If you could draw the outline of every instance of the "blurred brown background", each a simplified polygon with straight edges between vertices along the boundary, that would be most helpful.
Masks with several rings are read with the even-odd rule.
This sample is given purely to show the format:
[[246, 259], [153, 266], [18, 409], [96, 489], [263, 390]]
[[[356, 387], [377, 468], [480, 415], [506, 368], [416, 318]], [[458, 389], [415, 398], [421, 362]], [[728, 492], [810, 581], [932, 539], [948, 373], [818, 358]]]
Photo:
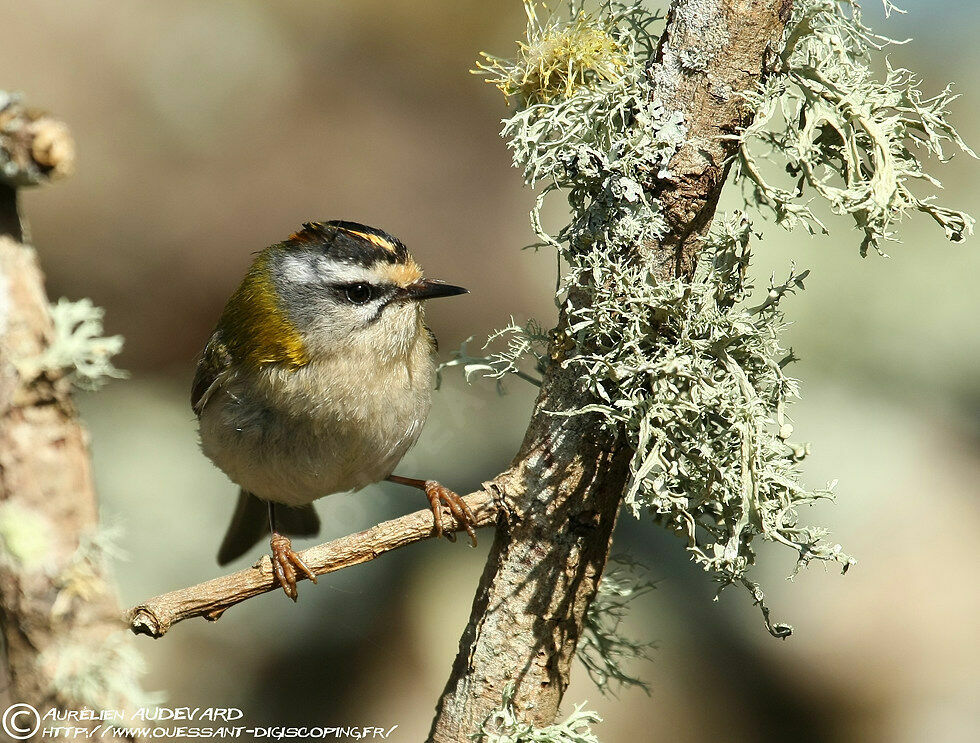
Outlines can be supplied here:
[[[480, 338], [510, 316], [551, 318], [554, 257], [519, 249], [532, 240], [526, 217], [532, 201], [496, 132], [506, 112], [498, 93], [467, 73], [480, 49], [508, 55], [524, 26], [520, 3], [462, 1], [254, 2], [0, 0], [0, 85], [65, 118], [79, 143], [78, 173], [65, 183], [25, 195], [24, 203], [54, 298], [89, 296], [107, 309], [107, 331], [127, 336], [121, 364], [133, 377], [80, 400], [92, 433], [97, 477], [107, 521], [122, 524], [130, 560], [117, 566], [125, 604], [217, 574], [214, 555], [234, 500], [234, 487], [198, 452], [187, 394], [196, 354], [254, 251], [283, 237], [309, 218], [349, 218], [381, 227], [401, 237], [431, 274], [472, 288], [472, 295], [432, 307], [429, 316], [446, 354], [470, 334]], [[777, 618], [795, 623], [797, 633], [785, 643], [770, 639], [747, 597], [733, 590], [713, 604], [714, 583], [691, 564], [674, 538], [624, 516], [617, 544], [646, 562], [659, 588], [638, 602], [626, 631], [659, 642], [651, 660], [635, 669], [651, 682], [651, 697], [633, 689], [603, 700], [579, 667], [565, 706], [586, 699], [607, 718], [598, 731], [606, 743], [633, 741], [970, 741], [980, 739], [976, 584], [980, 423], [979, 241], [951, 247], [925, 218], [909, 221], [889, 260], [857, 257], [858, 236], [838, 221], [830, 240], [772, 231], [756, 248], [758, 284], [793, 260], [813, 269], [806, 292], [788, 302], [805, 398], [794, 410], [798, 434], [814, 443], [807, 469], [812, 484], [840, 477], [840, 502], [805, 513], [806, 520], [824, 524], [861, 561], [845, 578], [816, 566], [790, 584], [791, 555], [764, 549], [760, 572]], [[448, 544], [423, 544], [302, 588], [298, 607], [275, 593], [232, 610], [216, 625], [188, 622], [159, 642], [139, 641], [148, 661], [147, 688], [165, 690], [171, 705], [242, 707], [250, 724], [398, 724], [397, 741], [422, 739], [456, 650], [491, 534], [476, 551]], [[501, 399], [487, 383], [468, 388], [451, 376], [421, 441], [400, 469], [466, 490], [505, 466], [519, 443], [533, 392], [512, 381]], [[916, 42], [892, 51], [892, 62], [920, 71], [930, 92], [952, 79], [961, 93], [954, 116], [967, 140], [980, 145], [980, 9], [973, 0], [906, 0], [910, 13], [882, 24], [880, 6], [868, 0], [867, 14], [888, 34]], [[381, 485], [319, 502], [328, 538], [422, 506], [417, 495]], [[946, 203], [980, 214], [980, 164], [961, 156], [939, 171]]]

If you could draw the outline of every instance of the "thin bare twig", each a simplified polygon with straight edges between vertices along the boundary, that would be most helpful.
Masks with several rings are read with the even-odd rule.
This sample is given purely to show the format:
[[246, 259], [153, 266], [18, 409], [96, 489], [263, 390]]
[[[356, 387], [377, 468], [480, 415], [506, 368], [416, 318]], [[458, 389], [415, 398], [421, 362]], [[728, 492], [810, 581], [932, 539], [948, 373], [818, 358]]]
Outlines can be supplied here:
[[[175, 624], [186, 619], [200, 616], [214, 622], [229, 608], [248, 599], [279, 588], [275, 581], [269, 556], [265, 555], [250, 568], [152, 598], [126, 612], [126, 621], [133, 633], [160, 638]], [[317, 576], [370, 561], [390, 551], [433, 537], [433, 513], [425, 509], [377, 525], [367, 530], [312, 547], [298, 554]], [[498, 511], [491, 489], [488, 485], [486, 489], [469, 494], [464, 499], [474, 515], [476, 528], [495, 523]], [[455, 533], [463, 528], [449, 513], [443, 513], [443, 528], [445, 533]]]

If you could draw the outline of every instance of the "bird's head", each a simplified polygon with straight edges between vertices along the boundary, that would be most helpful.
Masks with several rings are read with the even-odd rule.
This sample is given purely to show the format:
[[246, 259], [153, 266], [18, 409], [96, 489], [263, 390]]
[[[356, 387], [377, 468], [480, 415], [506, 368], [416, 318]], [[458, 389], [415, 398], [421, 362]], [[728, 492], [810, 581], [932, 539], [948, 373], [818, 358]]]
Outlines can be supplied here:
[[405, 354], [426, 330], [422, 321], [422, 300], [467, 293], [466, 289], [423, 277], [422, 271], [400, 241], [384, 232], [352, 221], [305, 222], [304, 227], [284, 241], [262, 251], [226, 307], [219, 326], [225, 343], [237, 358], [258, 364], [279, 362], [296, 368], [319, 356], [350, 352], [354, 349], [373, 349], [383, 356], [397, 356]]

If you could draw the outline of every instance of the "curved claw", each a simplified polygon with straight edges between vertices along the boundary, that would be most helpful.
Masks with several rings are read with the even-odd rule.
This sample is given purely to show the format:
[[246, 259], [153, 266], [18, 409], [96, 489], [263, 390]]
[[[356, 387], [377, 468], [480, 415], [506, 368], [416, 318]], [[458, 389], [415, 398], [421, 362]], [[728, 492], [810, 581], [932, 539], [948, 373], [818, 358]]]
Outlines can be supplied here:
[[[477, 539], [474, 527], [476, 518], [462, 497], [441, 485], [437, 481], [427, 480], [424, 484], [424, 489], [429, 501], [434, 519], [434, 530], [437, 537], [444, 535], [441, 508], [443, 504], [447, 506], [457, 523], [465, 529], [471, 541], [473, 547], [477, 546]], [[445, 536], [451, 541], [455, 541], [455, 533], [446, 531]]]
[[317, 583], [316, 576], [292, 548], [289, 538], [275, 532], [271, 537], [270, 544], [272, 553], [271, 558], [273, 570], [277, 581], [289, 598], [296, 602], [298, 598], [297, 583], [297, 570], [304, 574], [311, 582]]

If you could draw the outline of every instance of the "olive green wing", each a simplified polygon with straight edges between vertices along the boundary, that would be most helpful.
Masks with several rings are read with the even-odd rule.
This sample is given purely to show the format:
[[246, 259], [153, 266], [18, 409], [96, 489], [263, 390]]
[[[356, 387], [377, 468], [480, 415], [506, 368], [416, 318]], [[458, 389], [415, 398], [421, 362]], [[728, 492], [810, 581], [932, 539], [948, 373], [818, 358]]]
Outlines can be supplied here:
[[191, 390], [191, 404], [195, 413], [199, 418], [210, 397], [226, 383], [233, 373], [233, 359], [227, 347], [222, 340], [220, 332], [216, 330], [209, 340], [198, 362]]

